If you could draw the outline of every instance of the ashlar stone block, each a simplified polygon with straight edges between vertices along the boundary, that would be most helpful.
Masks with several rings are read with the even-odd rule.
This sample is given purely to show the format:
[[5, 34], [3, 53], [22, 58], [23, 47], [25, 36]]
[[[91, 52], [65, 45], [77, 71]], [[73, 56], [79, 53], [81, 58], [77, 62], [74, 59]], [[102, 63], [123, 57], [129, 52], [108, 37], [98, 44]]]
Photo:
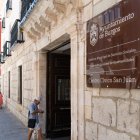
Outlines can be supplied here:
[[97, 140], [97, 124], [96, 124], [92, 122], [86, 122], [86, 140]]
[[115, 127], [116, 125], [116, 103], [111, 99], [97, 98], [93, 98], [92, 102], [93, 104], [93, 121], [99, 123], [103, 124], [103, 125]]
[[129, 98], [130, 94], [129, 90], [127, 89], [111, 89], [105, 88], [107, 89], [101, 89], [100, 94], [100, 96], [106, 97], [110, 97], [121, 98]]
[[138, 89], [132, 89], [131, 91], [130, 89], [131, 97], [131, 98], [135, 100], [140, 101], [140, 90]]
[[117, 123], [117, 127], [118, 129], [123, 131], [128, 132], [135, 135], [139, 135], [139, 120], [140, 122], [139, 113], [139, 104], [135, 102], [132, 102], [123, 100], [119, 99], [121, 100], [118, 100], [117, 105], [117, 118], [118, 122]]
[[116, 132], [112, 130], [110, 130], [100, 125], [99, 124], [99, 129], [98, 140], [130, 140], [130, 136], [126, 135], [128, 134]]

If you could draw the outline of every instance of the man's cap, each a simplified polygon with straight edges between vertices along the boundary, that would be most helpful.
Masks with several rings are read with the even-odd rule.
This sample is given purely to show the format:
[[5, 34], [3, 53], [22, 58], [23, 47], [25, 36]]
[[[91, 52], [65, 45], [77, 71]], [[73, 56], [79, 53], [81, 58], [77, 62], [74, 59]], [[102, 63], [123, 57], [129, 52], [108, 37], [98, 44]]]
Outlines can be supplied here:
[[34, 100], [41, 101], [41, 97], [37, 96], [32, 99]]

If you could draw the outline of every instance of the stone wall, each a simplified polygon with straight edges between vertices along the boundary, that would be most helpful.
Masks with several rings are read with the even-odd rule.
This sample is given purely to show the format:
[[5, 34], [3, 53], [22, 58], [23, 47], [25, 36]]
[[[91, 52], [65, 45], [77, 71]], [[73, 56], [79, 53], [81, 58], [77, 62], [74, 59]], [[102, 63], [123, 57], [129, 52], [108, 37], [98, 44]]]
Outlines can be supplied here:
[[[42, 95], [42, 102], [41, 106], [45, 111], [46, 109], [46, 52], [56, 47], [68, 39], [72, 40], [71, 41], [71, 139], [74, 140], [140, 140], [140, 99], [139, 90], [117, 89], [109, 89], [87, 88], [86, 83], [86, 22], [90, 19], [108, 8], [116, 3], [121, 0], [82, 0], [83, 7], [82, 5], [78, 10], [72, 11], [72, 14], [66, 17], [62, 17], [61, 22], [55, 23], [57, 24], [51, 28], [53, 29], [49, 31], [46, 29], [41, 32], [39, 37], [35, 34], [36, 29], [39, 33], [40, 29], [34, 26], [34, 19], [43, 13], [35, 12], [32, 15], [33, 20], [29, 18], [26, 22], [24, 29], [25, 33], [25, 43], [17, 45], [15, 50], [12, 52], [12, 56], [7, 59], [5, 64], [2, 65], [2, 92], [4, 93], [5, 101], [8, 106], [13, 113], [27, 125], [27, 106], [32, 100], [35, 95]], [[23, 103], [21, 106], [18, 102], [18, 68], [19, 64], [23, 66]], [[8, 98], [8, 71], [12, 72], [11, 73], [11, 99]], [[43, 127], [43, 131], [45, 132], [45, 113], [41, 118], [41, 123]], [[40, 9], [39, 4], [35, 11]], [[35, 32], [32, 32], [32, 27], [34, 27]], [[69, 34], [69, 38], [66, 37], [66, 34]], [[38, 20], [37, 26], [40, 22]], [[45, 29], [44, 21], [43, 24]]]
[[140, 138], [140, 106], [139, 101], [140, 103], [139, 96], [140, 98], [139, 91], [139, 90], [116, 89], [88, 89], [85, 93], [85, 109], [86, 129], [86, 140], [135, 140], [139, 140]]
[[[138, 90], [118, 89], [92, 88], [87, 88], [85, 85], [85, 140], [140, 140], [140, 91]], [[84, 14], [83, 19], [85, 22], [95, 16], [107, 9], [116, 3], [120, 1], [121, 0], [95, 0], [93, 1], [89, 0], [85, 2]], [[86, 56], [85, 59], [86, 61]]]
[[[46, 88], [44, 88], [46, 81], [43, 79], [46, 79], [46, 54], [39, 54], [39, 52], [33, 51], [36, 47], [29, 38], [24, 44], [18, 44], [17, 49], [12, 52], [12, 56], [7, 59], [5, 64], [3, 65], [2, 66], [2, 81], [4, 81], [2, 85], [2, 93], [4, 94], [5, 106], [6, 106], [12, 111], [14, 115], [20, 119], [26, 126], [27, 124], [28, 110], [28, 105], [32, 102], [34, 97], [38, 95], [38, 96], [41, 95], [42, 97], [42, 102], [40, 106], [46, 111], [45, 99], [46, 95]], [[22, 65], [22, 103], [21, 105], [18, 101], [18, 66], [19, 66]], [[8, 97], [9, 91], [8, 82], [9, 84], [8, 77], [8, 72], [10, 72], [10, 98]], [[45, 121], [45, 113], [41, 116], [41, 120]], [[43, 132], [45, 133], [45, 124], [46, 123], [42, 123]], [[40, 88], [44, 89], [40, 91]]]

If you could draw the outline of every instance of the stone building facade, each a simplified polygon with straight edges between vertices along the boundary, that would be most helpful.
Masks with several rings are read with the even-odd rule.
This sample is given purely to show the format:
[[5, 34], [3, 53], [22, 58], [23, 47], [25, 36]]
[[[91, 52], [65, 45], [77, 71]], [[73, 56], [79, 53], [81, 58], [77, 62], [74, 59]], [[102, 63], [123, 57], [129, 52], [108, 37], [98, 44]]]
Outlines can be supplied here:
[[[55, 77], [50, 77], [55, 69], [50, 72], [50, 67], [52, 68], [51, 62], [49, 55], [54, 53], [57, 54], [62, 54], [62, 50], [65, 51], [64, 55], [69, 54], [70, 58], [70, 91], [70, 97], [65, 97], [65, 101], [70, 99], [71, 103], [70, 107], [71, 121], [69, 122], [71, 125], [71, 139], [74, 140], [140, 140], [140, 99], [139, 90], [135, 89], [129, 90], [130, 89], [107, 88], [91, 88], [87, 87], [86, 80], [86, 34], [87, 21], [121, 1], [119, 0], [46, 0], [32, 1], [30, 5], [32, 8], [28, 9], [22, 20], [21, 17], [22, 1], [18, 0], [12, 0], [12, 9], [8, 9], [7, 13], [5, 13], [5, 6], [3, 6], [3, 12], [2, 16], [5, 17], [5, 27], [2, 31], [2, 45], [4, 45], [6, 41], [10, 41], [10, 37], [12, 37], [11, 31], [15, 21], [15, 19], [20, 19], [20, 32], [24, 34], [21, 42], [16, 41], [10, 47], [10, 51], [4, 58], [4, 63], [2, 63], [2, 94], [3, 92], [6, 106], [25, 124], [27, 124], [27, 116], [28, 112], [27, 108], [29, 104], [37, 94], [42, 97], [41, 107], [46, 111], [41, 117], [41, 123], [44, 133], [50, 132], [46, 129], [53, 130], [48, 127], [50, 116], [52, 104], [49, 101], [54, 99], [50, 94], [56, 86], [50, 86], [54, 84], [50, 79]], [[62, 106], [59, 111], [62, 110], [69, 109]], [[65, 71], [60, 70], [60, 75]], [[59, 98], [57, 94], [56, 98]], [[59, 79], [61, 82], [64, 81]], [[64, 63], [65, 58], [63, 58]], [[63, 116], [58, 116], [58, 118]]]

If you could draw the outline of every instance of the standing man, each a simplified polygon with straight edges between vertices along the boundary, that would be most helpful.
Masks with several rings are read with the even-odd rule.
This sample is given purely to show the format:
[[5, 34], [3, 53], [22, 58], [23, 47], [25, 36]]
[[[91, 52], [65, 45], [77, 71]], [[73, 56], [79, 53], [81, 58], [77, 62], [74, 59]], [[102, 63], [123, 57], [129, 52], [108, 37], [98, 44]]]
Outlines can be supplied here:
[[38, 134], [38, 140], [42, 140], [42, 132], [39, 121], [39, 115], [37, 114], [42, 113], [44, 113], [44, 111], [40, 109], [38, 109], [38, 105], [40, 104], [40, 97], [35, 97], [33, 102], [29, 105], [28, 120], [28, 140], [31, 140], [32, 134], [34, 130], [37, 130]]

